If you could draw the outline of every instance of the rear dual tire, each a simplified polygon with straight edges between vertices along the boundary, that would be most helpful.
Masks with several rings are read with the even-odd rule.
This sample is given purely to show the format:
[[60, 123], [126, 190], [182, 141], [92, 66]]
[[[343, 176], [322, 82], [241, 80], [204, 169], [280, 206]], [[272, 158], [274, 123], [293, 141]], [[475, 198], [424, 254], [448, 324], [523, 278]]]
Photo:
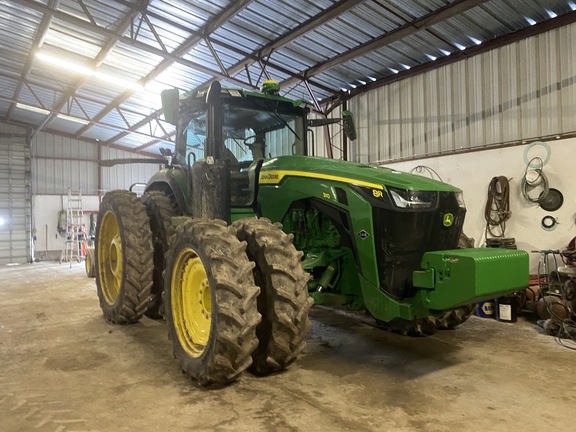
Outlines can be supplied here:
[[223, 221], [205, 220], [191, 220], [177, 228], [175, 240], [168, 255], [164, 281], [165, 286], [164, 299], [167, 322], [175, 356], [183, 370], [201, 385], [224, 384], [234, 380], [246, 369], [258, 375], [266, 375], [283, 370], [294, 362], [305, 346], [304, 338], [311, 326], [308, 316], [312, 301], [307, 292], [308, 275], [303, 270], [300, 261], [302, 254], [293, 247], [291, 237], [267, 219], [244, 219], [227, 228]]
[[[307, 293], [308, 274], [303, 271], [300, 261], [302, 254], [293, 247], [291, 238], [267, 220], [243, 220], [228, 228], [225, 222], [212, 220], [189, 220], [177, 228], [170, 228], [154, 233], [144, 205], [133, 193], [113, 190], [104, 197], [98, 219], [96, 250], [96, 273], [98, 294], [104, 315], [111, 322], [124, 324], [138, 321], [148, 308], [152, 299], [153, 269], [158, 271], [159, 263], [153, 259], [154, 238], [173, 239], [168, 248], [163, 278], [165, 313], [174, 355], [183, 370], [201, 385], [224, 384], [234, 380], [247, 368], [260, 375], [281, 371], [293, 363], [304, 348], [304, 338], [311, 326], [308, 315], [312, 302]], [[166, 207], [167, 201], [157, 193], [148, 197], [148, 215], [151, 208]], [[158, 220], [168, 222], [160, 213], [173, 215], [173, 211], [159, 212]]]
[[258, 298], [258, 310], [262, 316], [262, 320], [257, 329], [259, 343], [257, 349], [252, 353], [253, 364], [250, 370], [257, 375], [266, 375], [284, 370], [294, 362], [305, 346], [304, 338], [312, 326], [307, 315], [314, 301], [308, 296], [307, 283], [310, 276], [303, 269], [301, 263], [302, 252], [297, 251], [292, 243], [292, 236], [284, 233], [279, 225], [272, 224], [269, 219], [259, 219], [249, 218], [235, 222], [232, 226], [240, 240], [247, 242], [247, 253], [249, 260], [255, 263], [254, 274], [255, 283], [262, 290]]
[[95, 278], [96, 274], [95, 259], [95, 253], [94, 248], [87, 248], [86, 252], [85, 261], [85, 267], [86, 275], [90, 278]]
[[260, 291], [254, 282], [253, 271], [254, 266], [248, 259], [245, 252], [246, 248], [227, 227], [225, 221], [201, 219], [187, 221], [176, 229], [176, 238], [168, 254], [164, 282], [164, 299], [166, 318], [174, 355], [183, 370], [201, 385], [224, 384], [234, 380], [252, 364], [251, 355], [259, 344], [255, 330], [261, 319], [257, 306], [257, 298]]
[[97, 290], [101, 308], [106, 319], [116, 324], [125, 324], [137, 322], [147, 309], [152, 287], [153, 255], [152, 235], [145, 209], [139, 198], [132, 192], [118, 190], [107, 193], [103, 198], [99, 211], [96, 231], [95, 264]]

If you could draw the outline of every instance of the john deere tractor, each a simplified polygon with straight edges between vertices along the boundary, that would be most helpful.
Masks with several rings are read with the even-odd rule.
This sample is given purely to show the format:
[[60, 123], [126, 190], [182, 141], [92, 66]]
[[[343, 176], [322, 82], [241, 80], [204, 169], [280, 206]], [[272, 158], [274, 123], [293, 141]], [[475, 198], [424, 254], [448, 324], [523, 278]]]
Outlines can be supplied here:
[[[308, 156], [310, 129], [324, 123], [308, 119], [309, 104], [279, 96], [276, 82], [267, 82], [263, 93], [223, 88], [216, 82], [181, 97], [175, 89], [162, 94], [165, 119], [176, 125], [175, 152], [164, 150], [167, 166], [151, 178], [141, 199], [129, 191], [111, 191], [104, 196], [98, 217], [95, 256], [96, 278], [101, 307], [107, 320], [119, 324], [136, 322], [143, 316], [166, 319], [176, 358], [184, 370], [201, 384], [230, 382], [246, 369], [264, 375], [285, 369], [301, 353], [310, 323], [307, 315], [313, 302], [369, 312], [381, 326], [394, 331], [417, 334], [458, 325], [470, 316], [475, 302], [511, 292], [528, 285], [528, 256], [524, 251], [493, 249], [458, 249], [466, 210], [460, 189], [441, 182], [384, 168]], [[348, 112], [343, 119], [350, 125]]]

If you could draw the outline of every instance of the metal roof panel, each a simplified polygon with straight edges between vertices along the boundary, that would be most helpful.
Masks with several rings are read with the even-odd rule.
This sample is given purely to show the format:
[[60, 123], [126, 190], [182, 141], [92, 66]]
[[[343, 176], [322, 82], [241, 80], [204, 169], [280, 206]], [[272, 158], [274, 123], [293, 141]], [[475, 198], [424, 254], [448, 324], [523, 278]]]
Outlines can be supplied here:
[[[12, 0], [0, 2], [0, 83], [3, 93], [0, 97], [0, 119], [6, 119], [10, 111], [14, 121], [31, 122], [37, 128], [43, 121], [19, 110], [11, 109], [13, 100], [36, 106], [43, 105], [79, 117], [89, 117], [102, 123], [79, 128], [83, 138], [114, 139], [119, 133], [154, 116], [160, 105], [158, 94], [163, 88], [176, 87], [186, 92], [217, 77], [234, 88], [259, 85], [266, 76], [257, 58], [266, 63], [269, 76], [284, 83], [283, 94], [293, 97], [311, 99], [308, 88], [299, 78], [306, 76], [315, 98], [327, 98], [345, 89], [351, 89], [415, 66], [428, 64], [447, 55], [540, 23], [554, 27], [556, 15], [573, 14], [574, 3], [567, 0], [490, 0], [461, 12], [468, 2], [452, 0], [212, 0], [208, 2], [197, 0], [116, 0], [59, 0]], [[97, 58], [99, 71], [112, 75], [111, 82], [51, 66], [33, 57], [35, 47], [42, 42], [41, 50], [92, 66]], [[162, 128], [153, 120], [142, 126], [134, 139], [126, 136], [116, 143], [134, 148], [151, 143]], [[146, 91], [129, 91], [119, 85], [121, 80], [146, 83]], [[49, 130], [70, 134], [71, 127], [65, 121], [50, 122]], [[372, 44], [400, 29], [402, 34], [382, 45]], [[450, 16], [431, 26], [425, 27], [440, 11]]]
[[130, 12], [131, 8], [127, 4], [123, 4], [119, 2], [115, 2], [96, 0], [92, 0], [88, 2], [81, 2], [74, 0], [60, 0], [58, 7], [59, 10], [88, 22], [94, 21], [97, 25], [108, 28], [114, 28], [123, 15]]

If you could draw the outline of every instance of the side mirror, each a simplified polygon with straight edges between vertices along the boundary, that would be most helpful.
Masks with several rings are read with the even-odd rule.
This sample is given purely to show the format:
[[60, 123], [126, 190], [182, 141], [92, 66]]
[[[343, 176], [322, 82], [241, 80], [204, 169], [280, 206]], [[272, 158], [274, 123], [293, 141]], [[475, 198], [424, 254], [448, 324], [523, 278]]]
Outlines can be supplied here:
[[161, 92], [161, 96], [162, 106], [164, 113], [164, 117], [167, 122], [173, 125], [177, 125], [179, 114], [179, 93], [178, 89], [166, 89]]
[[339, 123], [341, 119], [339, 118], [331, 119], [327, 118], [325, 119], [312, 119], [308, 120], [308, 126], [311, 127], [317, 127], [322, 126]]
[[308, 127], [315, 127], [324, 126], [337, 123], [341, 121], [343, 122], [343, 131], [347, 138], [351, 141], [357, 140], [357, 135], [352, 112], [345, 110], [342, 114], [342, 118], [328, 118], [314, 119], [308, 120]]
[[357, 134], [356, 130], [353, 116], [352, 112], [346, 110], [342, 112], [343, 124], [343, 129], [344, 133], [349, 140], [353, 141], [357, 139]]

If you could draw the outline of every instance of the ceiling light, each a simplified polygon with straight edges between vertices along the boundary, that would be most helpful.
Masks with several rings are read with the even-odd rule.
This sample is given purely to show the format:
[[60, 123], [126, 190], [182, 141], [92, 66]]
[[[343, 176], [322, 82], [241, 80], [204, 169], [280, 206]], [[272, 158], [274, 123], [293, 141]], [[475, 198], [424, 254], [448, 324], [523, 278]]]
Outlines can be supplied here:
[[556, 18], [557, 16], [557, 15], [554, 11], [550, 10], [546, 10], [546, 11], [550, 18]]
[[0, 218], [0, 226], [4, 225], [5, 221], [4, 220], [1, 216]]
[[93, 75], [95, 71], [92, 69], [78, 63], [72, 62], [62, 58], [39, 52], [36, 54], [36, 58], [46, 63], [53, 65], [57, 67], [77, 74], [89, 76]]
[[432, 61], [438, 60], [436, 59], [438, 58], [434, 56], [429, 54], [426, 54], [427, 57]]
[[460, 50], [465, 50], [466, 48], [466, 47], [460, 44], [455, 42], [454, 44], [456, 48], [457, 47]]
[[388, 68], [389, 70], [395, 74], [399, 73], [399, 71], [393, 68]]
[[451, 55], [451, 52], [443, 49], [440, 49], [440, 51], [443, 55], [447, 56]]
[[408, 70], [410, 69], [410, 66], [403, 64], [400, 65], [405, 69]]
[[17, 103], [16, 106], [17, 108], [37, 113], [45, 115], [49, 115], [50, 111], [48, 110], [20, 103]]
[[57, 117], [62, 120], [78, 123], [86, 125], [90, 123], [90, 121], [88, 120], [76, 117], [74, 117], [62, 114], [58, 114]]
[[44, 53], [37, 53], [35, 57], [44, 62], [77, 75], [82, 75], [88, 77], [93, 77], [99, 80], [118, 87], [135, 91], [141, 91], [145, 88], [140, 84], [136, 82], [126, 80], [122, 78], [103, 72], [97, 71], [80, 63], [70, 61], [66, 59], [48, 54]]
[[482, 43], [482, 41], [476, 38], [469, 36], [470, 40], [477, 45], [481, 45]]
[[96, 72], [92, 75], [101, 81], [103, 81], [116, 86], [127, 89], [137, 91], [141, 91], [145, 88], [140, 84], [136, 82], [125, 80], [124, 79], [101, 72]]
[[569, 0], [568, 5], [573, 11], [576, 11], [576, 3], [572, 1], [570, 1]]
[[373, 77], [369, 77], [367, 78], [373, 82], [377, 81], [377, 78]]
[[536, 24], [536, 21], [533, 19], [529, 17], [525, 17], [526, 21], [532, 26]]
[[361, 80], [358, 80], [358, 82], [362, 85], [366, 85], [366, 82]]

